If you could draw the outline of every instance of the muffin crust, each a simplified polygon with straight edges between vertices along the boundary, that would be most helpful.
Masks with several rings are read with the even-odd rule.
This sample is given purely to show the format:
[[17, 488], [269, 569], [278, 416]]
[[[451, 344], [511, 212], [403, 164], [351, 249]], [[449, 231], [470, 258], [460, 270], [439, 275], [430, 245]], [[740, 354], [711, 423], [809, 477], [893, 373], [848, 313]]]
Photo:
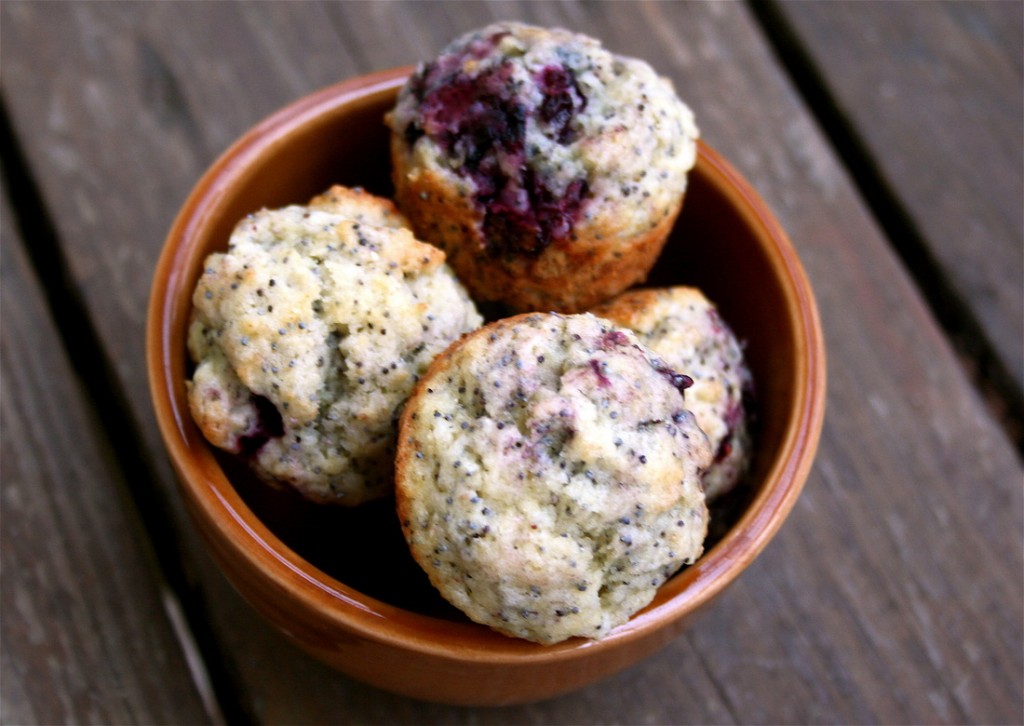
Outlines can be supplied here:
[[312, 500], [352, 505], [391, 493], [396, 424], [402, 405], [433, 357], [459, 336], [483, 322], [470, 299], [444, 263], [444, 252], [414, 239], [409, 230], [354, 221], [345, 215], [396, 221], [388, 205], [336, 190], [308, 205], [260, 211], [238, 223], [226, 252], [210, 255], [194, 292], [194, 319], [189, 332], [189, 350], [196, 367], [188, 388], [191, 412], [207, 439], [217, 447], [248, 457], [253, 469], [266, 481], [291, 485]]
[[510, 635], [548, 644], [576, 636], [600, 638], [651, 601], [658, 587], [683, 565], [694, 561], [702, 551], [708, 516], [698, 477], [711, 460], [711, 448], [679, 393], [689, 380], [668, 369], [630, 334], [590, 315], [527, 314], [493, 323], [466, 336], [436, 359], [411, 398], [401, 420], [395, 490], [401, 524], [413, 554], [442, 595], [476, 621]]
[[688, 170], [695, 164], [697, 131], [692, 112], [676, 95], [671, 84], [642, 61], [610, 54], [594, 39], [560, 29], [546, 29], [514, 23], [498, 23], [456, 39], [434, 61], [420, 67], [401, 91], [395, 108], [389, 115], [394, 179], [398, 203], [420, 237], [445, 249], [455, 270], [477, 300], [499, 300], [519, 310], [581, 311], [646, 278], [681, 208]]
[[634, 290], [624, 293], [608, 303], [594, 308], [593, 313], [635, 332], [640, 341], [661, 357], [672, 368], [691, 377], [694, 384], [686, 390], [686, 403], [707, 435], [715, 454], [714, 462], [703, 475], [703, 484], [709, 501], [732, 489], [748, 470], [751, 453], [751, 438], [749, 420], [749, 402], [753, 388], [752, 376], [745, 362], [741, 345], [714, 305], [696, 288], [680, 286], [671, 288]]

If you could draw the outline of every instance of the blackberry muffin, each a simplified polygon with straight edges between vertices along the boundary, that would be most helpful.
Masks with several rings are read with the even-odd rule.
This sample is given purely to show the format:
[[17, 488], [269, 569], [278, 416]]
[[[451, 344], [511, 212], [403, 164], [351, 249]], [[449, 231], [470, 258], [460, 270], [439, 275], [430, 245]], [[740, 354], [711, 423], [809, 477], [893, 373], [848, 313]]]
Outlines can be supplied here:
[[515, 23], [498, 23], [459, 37], [431, 62], [419, 67], [401, 90], [394, 110], [388, 115], [397, 201], [419, 237], [444, 249], [452, 266], [477, 301], [500, 301], [519, 311], [550, 310], [578, 313], [644, 279], [656, 259], [681, 207], [689, 171], [695, 163], [698, 131], [691, 111], [676, 95], [670, 82], [642, 61], [610, 54], [594, 39], [560, 29], [547, 29]]
[[709, 519], [699, 476], [711, 461], [711, 447], [685, 405], [681, 391], [690, 381], [665, 367], [632, 334], [591, 316], [532, 313], [498, 321], [467, 335], [437, 358], [412, 395], [401, 419], [396, 470], [396, 500], [402, 528], [414, 557], [443, 596], [474, 620], [509, 635], [547, 644], [578, 636], [600, 638], [650, 602], [659, 586], [685, 564], [692, 563], [701, 553]]
[[195, 368], [188, 390], [191, 413], [205, 436], [214, 446], [246, 457], [257, 474], [270, 483], [290, 485], [313, 501], [353, 505], [392, 493], [396, 422], [404, 401], [435, 355], [464, 333], [483, 323], [469, 297], [445, 264], [443, 251], [414, 239], [408, 230], [353, 221], [350, 215], [379, 222], [398, 219], [387, 202], [337, 188], [307, 205], [260, 211], [241, 221], [231, 236], [227, 252], [209, 255], [193, 296], [194, 314], [187, 343]]
[[751, 444], [747, 406], [752, 390], [752, 378], [743, 356], [742, 347], [715, 307], [700, 290], [689, 287], [632, 290], [594, 309], [593, 313], [634, 331], [641, 342], [662, 358], [668, 366], [689, 376], [694, 384], [686, 390], [687, 407], [693, 412], [700, 427], [707, 435], [715, 454], [714, 462], [703, 475], [704, 488], [709, 501], [732, 489], [745, 473], [750, 463]]

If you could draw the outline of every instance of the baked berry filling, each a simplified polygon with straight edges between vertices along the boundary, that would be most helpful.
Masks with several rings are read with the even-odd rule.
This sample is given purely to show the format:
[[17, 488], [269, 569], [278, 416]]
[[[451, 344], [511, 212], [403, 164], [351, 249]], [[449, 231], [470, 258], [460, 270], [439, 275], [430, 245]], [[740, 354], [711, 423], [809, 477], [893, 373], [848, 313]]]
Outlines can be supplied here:
[[244, 454], [254, 455], [272, 438], [283, 436], [284, 432], [283, 417], [271, 401], [265, 397], [253, 393], [251, 401], [257, 412], [257, 419], [253, 426], [239, 439], [239, 447]]
[[751, 381], [745, 381], [742, 388], [740, 400], [729, 407], [723, 417], [726, 428], [726, 432], [715, 454], [714, 463], [718, 464], [731, 455], [737, 438], [737, 432], [744, 418], [753, 423], [754, 417], [754, 389]]
[[726, 432], [719, 444], [714, 456], [713, 463], [718, 464], [725, 460], [732, 452], [737, 428], [743, 416], [743, 408], [740, 403], [736, 403], [729, 408], [722, 417], [726, 427]]
[[539, 132], [559, 144], [570, 145], [579, 135], [573, 122], [587, 104], [571, 69], [558, 65], [547, 65], [530, 77], [543, 98], [538, 105], [527, 105], [510, 60], [473, 74], [465, 73], [466, 61], [481, 59], [499, 43], [502, 33], [483, 39], [476, 39], [459, 53], [446, 54], [424, 68], [411, 82], [411, 92], [420, 101], [416, 117], [403, 132], [410, 146], [425, 134], [451, 159], [457, 172], [475, 182], [474, 202], [482, 213], [481, 227], [484, 251], [497, 255], [538, 255], [554, 241], [570, 238], [589, 190], [586, 178], [571, 179], [559, 193], [553, 180], [537, 171], [526, 142], [528, 121], [533, 120]]
[[685, 390], [693, 385], [694, 381], [690, 376], [684, 374], [678, 373], [664, 364], [661, 360], [656, 360], [653, 365], [654, 369], [660, 374], [685, 397]]
[[562, 144], [572, 143], [578, 135], [578, 130], [570, 123], [586, 107], [586, 100], [576, 82], [575, 75], [571, 70], [560, 66], [548, 66], [535, 76], [535, 82], [545, 96], [538, 111], [538, 117], [545, 129], [545, 133]]

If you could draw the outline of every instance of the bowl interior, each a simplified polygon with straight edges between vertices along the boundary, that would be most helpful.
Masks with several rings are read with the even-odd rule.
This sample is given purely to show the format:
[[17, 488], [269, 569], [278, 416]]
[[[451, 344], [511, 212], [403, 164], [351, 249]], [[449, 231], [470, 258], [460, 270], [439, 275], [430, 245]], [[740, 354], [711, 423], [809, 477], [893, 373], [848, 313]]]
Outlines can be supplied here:
[[[168, 446], [187, 487], [210, 486], [234, 516], [266, 530], [264, 540], [291, 550], [288, 556], [309, 563], [308, 575], [364, 599], [368, 608], [384, 603], [427, 616], [459, 621], [465, 618], [437, 595], [406, 550], [391, 500], [352, 509], [313, 506], [290, 492], [271, 489], [255, 480], [236, 460], [209, 450], [189, 415], [183, 380], [190, 374], [184, 344], [194, 286], [208, 253], [224, 249], [236, 221], [259, 208], [304, 202], [336, 182], [390, 196], [388, 133], [383, 120], [404, 74], [397, 70], [326, 90], [301, 100], [254, 128], [225, 154], [197, 186], [175, 228], [157, 274], [159, 300], [153, 300], [161, 331], [153, 359], [162, 368], [155, 394], [159, 417], [164, 400], [173, 423], [170, 435], [182, 444]], [[745, 346], [756, 387], [755, 455], [748, 481], [713, 507], [713, 534], [701, 560], [665, 584], [647, 611], [655, 611], [694, 585], [726, 569], [745, 566], [768, 539], [794, 502], [811, 459], [820, 426], [823, 364], [816, 315], [799, 263], [768, 211], [719, 156], [702, 144], [681, 215], [647, 285], [697, 285], [714, 301]]]

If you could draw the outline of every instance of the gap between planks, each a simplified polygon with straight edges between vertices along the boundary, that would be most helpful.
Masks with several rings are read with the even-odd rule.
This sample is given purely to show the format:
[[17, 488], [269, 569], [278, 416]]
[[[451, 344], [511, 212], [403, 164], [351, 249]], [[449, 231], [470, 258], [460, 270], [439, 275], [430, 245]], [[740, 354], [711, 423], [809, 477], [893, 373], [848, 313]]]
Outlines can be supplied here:
[[925, 238], [897, 194], [887, 181], [873, 155], [851, 121], [844, 113], [793, 27], [780, 10], [778, 0], [747, 0], [747, 4], [769, 45], [794, 87], [847, 171], [858, 192], [954, 348], [968, 378], [979, 392], [994, 417], [1016, 448], [1019, 457], [1024, 458], [1024, 390], [999, 355], [967, 301], [959, 294], [933, 255]]
[[[154, 554], [162, 583], [160, 598], [213, 723], [255, 723], [255, 719], [237, 697], [206, 614], [184, 563], [176, 534], [163, 512], [169, 511], [166, 500], [157, 489], [131, 485], [131, 482], [152, 482], [157, 475], [141, 453], [144, 449], [122, 390], [116, 385], [113, 365], [103, 351], [83, 298], [77, 293], [53, 223], [15, 137], [5, 99], [0, 96], [0, 159], [10, 206], [32, 268], [43, 287], [47, 308], [58, 332], [63, 350], [75, 363], [74, 369], [93, 406], [100, 423], [116, 457], [116, 463], [129, 490], [122, 500], [136, 511], [130, 513], [142, 522], [150, 551]], [[103, 406], [95, 405], [96, 400], [109, 402]]]

